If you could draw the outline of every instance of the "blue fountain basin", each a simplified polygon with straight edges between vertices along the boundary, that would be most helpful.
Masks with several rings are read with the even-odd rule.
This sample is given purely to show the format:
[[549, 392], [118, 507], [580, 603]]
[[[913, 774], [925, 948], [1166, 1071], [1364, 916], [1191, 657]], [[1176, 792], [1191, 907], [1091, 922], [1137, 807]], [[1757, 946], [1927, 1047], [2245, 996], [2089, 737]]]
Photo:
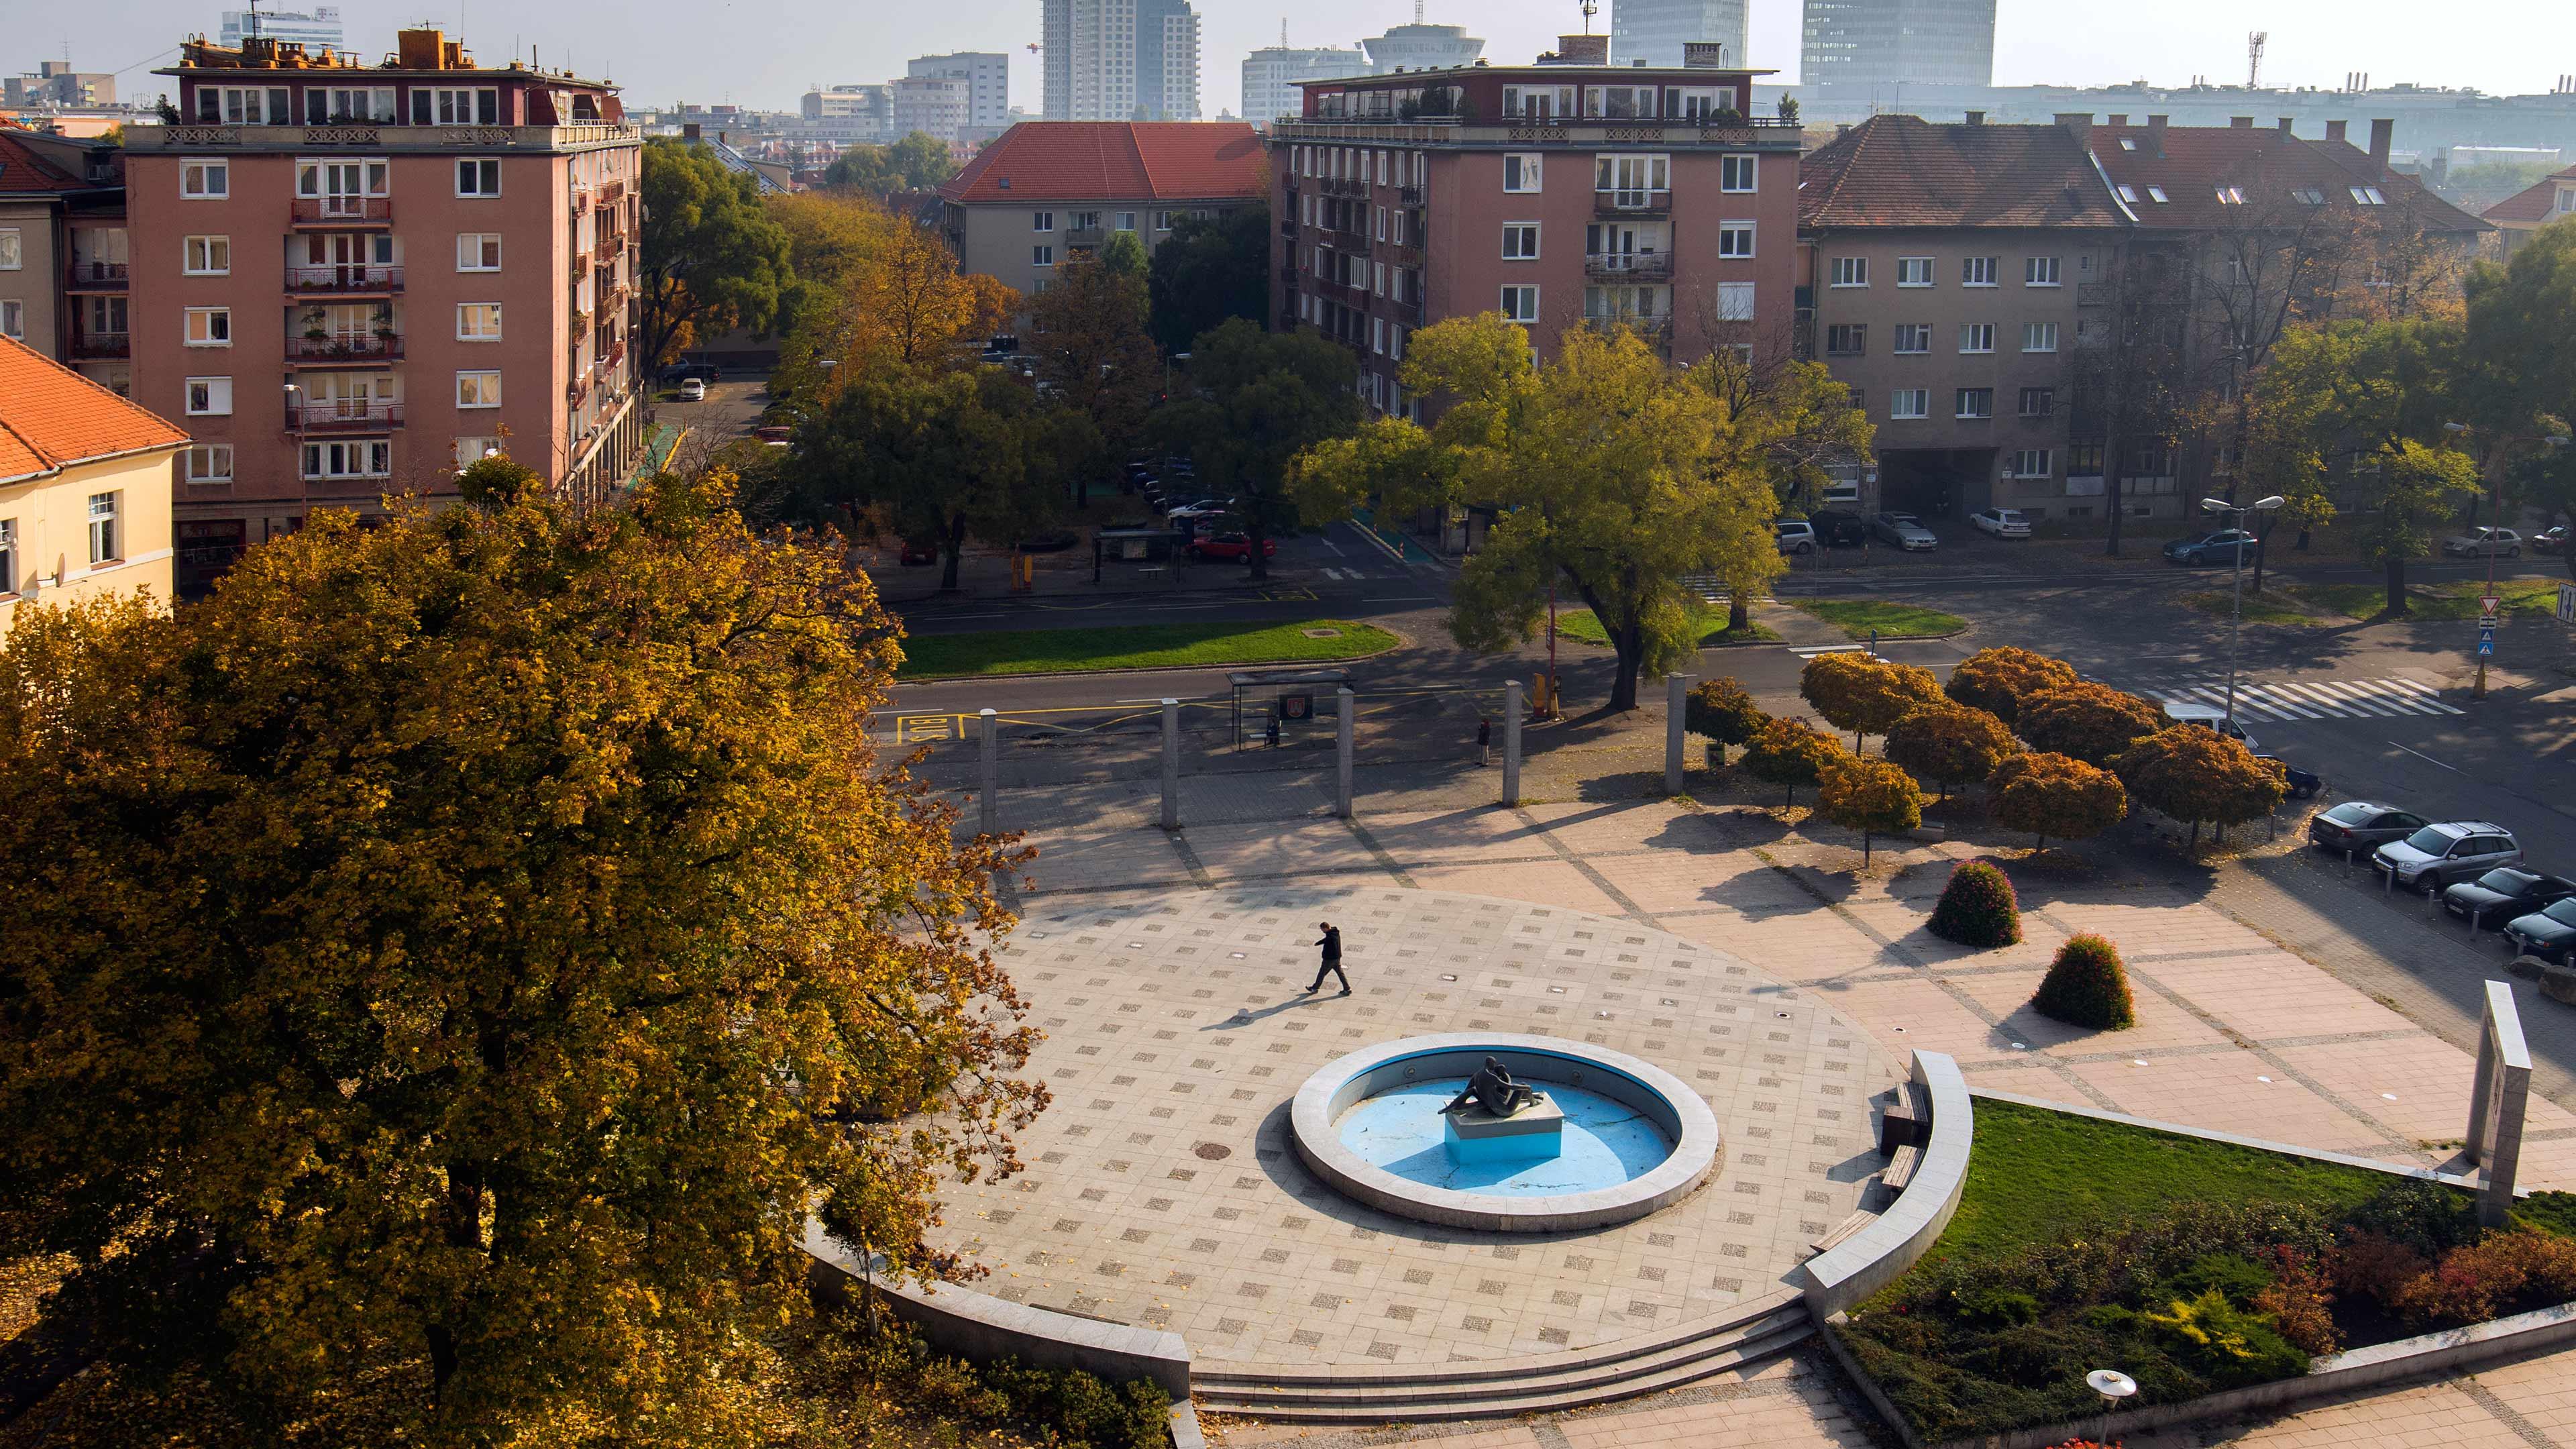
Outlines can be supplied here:
[[1534, 1196], [1588, 1192], [1623, 1185], [1653, 1170], [1672, 1154], [1672, 1141], [1634, 1107], [1586, 1089], [1551, 1082], [1545, 1089], [1559, 1113], [1556, 1133], [1540, 1131], [1457, 1140], [1453, 1121], [1438, 1110], [1466, 1088], [1467, 1077], [1418, 1080], [1354, 1104], [1334, 1126], [1339, 1141], [1363, 1162], [1411, 1182], [1431, 1187], [1499, 1196]]

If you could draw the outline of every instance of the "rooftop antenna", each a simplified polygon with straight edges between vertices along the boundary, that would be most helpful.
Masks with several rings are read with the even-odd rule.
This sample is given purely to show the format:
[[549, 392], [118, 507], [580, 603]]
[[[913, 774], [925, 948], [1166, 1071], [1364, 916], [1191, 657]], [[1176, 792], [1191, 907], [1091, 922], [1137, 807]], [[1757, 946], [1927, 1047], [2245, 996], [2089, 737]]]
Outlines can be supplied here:
[[2247, 88], [2250, 91], [2258, 88], [2260, 68], [2268, 39], [2268, 31], [2255, 31], [2249, 33], [2248, 47], [2249, 61]]
[[1598, 0], [1580, 0], [1580, 9], [1584, 19], [1584, 34], [1588, 37], [1590, 24], [1598, 10]]

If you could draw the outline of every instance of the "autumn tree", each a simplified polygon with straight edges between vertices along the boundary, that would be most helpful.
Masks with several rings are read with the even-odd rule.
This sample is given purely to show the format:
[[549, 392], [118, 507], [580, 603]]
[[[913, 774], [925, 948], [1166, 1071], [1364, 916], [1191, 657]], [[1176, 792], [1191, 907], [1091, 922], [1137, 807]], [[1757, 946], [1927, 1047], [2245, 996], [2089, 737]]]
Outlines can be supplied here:
[[1747, 745], [1770, 720], [1746, 690], [1730, 676], [1701, 681], [1685, 697], [1685, 728], [1708, 740], [1711, 767], [1723, 766], [1727, 745]]
[[1774, 718], [1768, 721], [1748, 744], [1741, 763], [1756, 779], [1784, 786], [1784, 807], [1794, 804], [1794, 790], [1800, 784], [1815, 785], [1827, 770], [1848, 754], [1834, 737], [1817, 730], [1803, 718]]
[[1316, 444], [1351, 433], [1359, 425], [1361, 408], [1356, 394], [1357, 364], [1350, 352], [1317, 333], [1266, 334], [1254, 323], [1233, 319], [1197, 339], [1185, 374], [1190, 390], [1155, 412], [1154, 435], [1193, 458], [1197, 479], [1213, 493], [1234, 497], [1231, 519], [1248, 535], [1251, 578], [1267, 579], [1266, 540], [1298, 529], [1307, 517], [1302, 494], [1290, 485], [1298, 457]]
[[2009, 725], [2017, 719], [2021, 701], [2036, 692], [2078, 682], [2078, 672], [2065, 661], [2011, 646], [1981, 648], [1956, 664], [1944, 687], [1944, 694], [1958, 703], [1990, 713]]
[[947, 141], [916, 130], [888, 145], [853, 144], [826, 168], [823, 185], [882, 197], [893, 191], [934, 189], [954, 177], [961, 167]]
[[1167, 352], [1188, 351], [1195, 339], [1234, 318], [1263, 324], [1268, 307], [1268, 269], [1272, 230], [1268, 206], [1250, 206], [1207, 217], [1183, 215], [1152, 254], [1148, 280], [1153, 337]]
[[[1720, 409], [1713, 473], [1723, 477], [1758, 478], [1771, 490], [1773, 514], [1811, 512], [1830, 478], [1830, 467], [1868, 460], [1874, 431], [1864, 411], [1852, 404], [1849, 387], [1832, 377], [1824, 364], [1781, 354], [1755, 359], [1729, 349], [1719, 351], [1688, 369], [1686, 377], [1715, 397]], [[1779, 571], [1776, 546], [1768, 559], [1750, 549], [1731, 550], [1726, 556], [1736, 567], [1716, 570], [1729, 591], [1730, 628], [1743, 629], [1750, 624], [1749, 606]]]
[[1844, 754], [1823, 769], [1819, 783], [1819, 809], [1837, 825], [1863, 833], [1865, 868], [1869, 864], [1874, 833], [1901, 834], [1919, 827], [1922, 821], [1918, 783], [1908, 772], [1887, 760]]
[[776, 321], [782, 294], [791, 282], [788, 235], [764, 212], [752, 176], [729, 171], [705, 145], [656, 138], [645, 145], [642, 161], [638, 336], [646, 364], [658, 366], [697, 340], [738, 326], [762, 332]]
[[[2531, 235], [2504, 265], [2482, 264], [2468, 278], [2468, 346], [2481, 394], [2493, 403], [2485, 434], [2501, 443], [2519, 439], [2521, 451], [2507, 476], [2524, 500], [2576, 531], [2576, 443], [2551, 446], [2547, 439], [2576, 435], [2576, 317], [2576, 227], [2555, 224]], [[2576, 579], [2576, 547], [2561, 550], [2561, 560]]]
[[2035, 751], [2011, 756], [2000, 763], [1988, 782], [1993, 820], [2007, 828], [2034, 834], [2036, 848], [2044, 848], [2048, 838], [2081, 841], [2111, 829], [2127, 816], [2127, 794], [2116, 775], [2066, 755]]
[[2196, 844], [2201, 822], [2213, 823], [2223, 841], [2225, 826], [2265, 817], [2278, 807], [2287, 792], [2282, 764], [2256, 758], [2241, 742], [2200, 725], [2176, 725], [2140, 739], [2120, 756], [2114, 768], [2132, 797], [2171, 818], [2191, 822], [2192, 844]]
[[781, 294], [776, 327], [783, 336], [782, 363], [797, 337], [807, 331], [817, 310], [827, 309], [847, 294], [884, 246], [894, 219], [880, 206], [858, 195], [817, 190], [765, 197], [762, 209], [787, 239], [790, 282]]
[[930, 224], [897, 217], [877, 262], [861, 271], [842, 324], [848, 340], [843, 356], [887, 356], [906, 367], [967, 365], [983, 340], [1003, 329], [1023, 305], [1018, 293], [982, 274], [961, 274], [954, 252]]
[[799, 428], [795, 443], [807, 496], [817, 508], [877, 508], [906, 540], [935, 541], [943, 557], [942, 589], [955, 590], [964, 544], [970, 538], [1006, 545], [1040, 531], [1053, 515], [1061, 482], [1038, 466], [1050, 451], [1031, 447], [1035, 428], [1048, 421], [1025, 388], [994, 368], [944, 372], [909, 369], [881, 361], [847, 382], [837, 382], [826, 410]]
[[2019, 751], [2019, 745], [2003, 722], [1987, 711], [1942, 699], [1917, 705], [1888, 726], [1883, 743], [1883, 755], [1918, 778], [1936, 781], [1944, 801], [1950, 783], [1985, 781], [2002, 761]]
[[1070, 259], [1059, 265], [1052, 285], [1029, 300], [1022, 347], [1034, 356], [1038, 381], [1053, 400], [1088, 418], [1101, 440], [1099, 452], [1071, 463], [1076, 507], [1087, 501], [1087, 487], [1129, 454], [1140, 438], [1160, 381], [1160, 358], [1146, 330], [1146, 282], [1131, 264], [1143, 260], [1131, 234], [1123, 233], [1133, 260], [1123, 262], [1104, 257]]
[[2136, 740], [2164, 728], [2168, 722], [2159, 708], [2136, 696], [2097, 683], [2079, 682], [2037, 692], [2023, 699], [2016, 730], [2032, 750], [2064, 755], [2096, 767], [2107, 767]]
[[1809, 659], [1801, 672], [1801, 695], [1828, 723], [1855, 733], [1854, 751], [1858, 751], [1863, 735], [1886, 733], [1901, 717], [1917, 708], [1944, 700], [1938, 680], [1927, 669], [1883, 660], [1857, 650], [1820, 654]]
[[942, 1179], [1007, 1171], [1044, 1086], [1016, 1078], [1036, 1037], [991, 945], [1012, 924], [985, 884], [1009, 846], [954, 837], [955, 810], [877, 759], [862, 721], [888, 698], [898, 627], [836, 551], [746, 532], [721, 480], [653, 479], [619, 509], [574, 512], [527, 472], [497, 460], [468, 470], [476, 503], [397, 511], [373, 529], [334, 509], [243, 557], [210, 599], [172, 617], [129, 600], [22, 609], [0, 655], [0, 805], [20, 893], [0, 922], [0, 1253], [67, 1255], [73, 1295], [135, 1308], [98, 1319], [111, 1353], [199, 1370], [253, 1420], [325, 1442], [533, 1443], [571, 1423], [584, 1439], [632, 1444], [747, 1443], [724, 1407], [748, 1348], [800, 1310], [811, 1216], [908, 1277], [949, 1266], [926, 1240]]

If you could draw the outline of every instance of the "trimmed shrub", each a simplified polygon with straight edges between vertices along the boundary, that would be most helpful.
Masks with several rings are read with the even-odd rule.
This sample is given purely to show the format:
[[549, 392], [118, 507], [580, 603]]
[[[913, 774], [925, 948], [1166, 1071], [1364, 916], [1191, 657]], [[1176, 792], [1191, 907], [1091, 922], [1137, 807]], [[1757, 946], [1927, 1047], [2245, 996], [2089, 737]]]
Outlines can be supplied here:
[[1836, 739], [1817, 730], [1802, 718], [1773, 718], [1750, 740], [1741, 764], [1758, 780], [1784, 785], [1784, 805], [1794, 804], [1794, 790], [1800, 784], [1814, 785], [1829, 768], [1848, 755]]
[[1993, 819], [2006, 828], [2032, 832], [2040, 848], [2052, 837], [2064, 840], [2087, 839], [2111, 828], [2127, 815], [2127, 793], [2116, 775], [2068, 756], [2034, 751], [2005, 758], [1987, 780]]
[[1956, 866], [1927, 926], [1935, 936], [1968, 946], [1988, 949], [2018, 943], [2022, 938], [2016, 894], [2006, 874], [1990, 862], [1975, 859]]
[[2087, 933], [2071, 937], [2056, 954], [2031, 1004], [2042, 1014], [2068, 1024], [2094, 1030], [2119, 1030], [2134, 1026], [2134, 1003], [2115, 944], [2101, 936]]
[[2242, 743], [2200, 725], [2177, 725], [2135, 741], [2115, 762], [2114, 768], [2132, 797], [2177, 820], [2190, 822], [2195, 844], [2202, 821], [2216, 822], [2222, 839], [2226, 825], [2259, 819], [2276, 809], [2287, 792], [2282, 764], [2256, 759]]
[[2275, 1245], [2273, 1252], [2273, 1282], [2254, 1294], [2249, 1307], [2270, 1317], [2283, 1337], [2297, 1348], [2316, 1356], [2337, 1353], [2342, 1343], [2330, 1310], [2332, 1299], [2316, 1261], [2286, 1245]]
[[2104, 685], [2080, 682], [2041, 690], [2021, 699], [2016, 724], [2019, 735], [2034, 750], [2065, 755], [2104, 768], [2139, 739], [2156, 732], [2168, 724], [2160, 709], [2142, 699]]
[[1883, 759], [1843, 755], [1823, 771], [1819, 784], [1819, 805], [1825, 816], [1836, 824], [1863, 833], [1865, 868], [1870, 860], [1873, 836], [1877, 833], [1898, 834], [1921, 825], [1919, 787], [1912, 775]]
[[1720, 677], [1700, 682], [1685, 698], [1685, 729], [1708, 740], [1711, 767], [1724, 765], [1726, 746], [1746, 746], [1771, 720], [1733, 677]]
[[2017, 718], [2020, 701], [2039, 691], [2080, 682], [2076, 669], [2064, 661], [2019, 648], [2006, 646], [1981, 649], [1958, 662], [1944, 687], [1947, 696], [1960, 704], [1985, 710], [2010, 724]]
[[2004, 723], [1989, 712], [1943, 700], [1918, 705], [1891, 725], [1884, 736], [1883, 753], [1888, 760], [1920, 778], [1935, 781], [1945, 801], [1949, 784], [1986, 781], [2002, 761], [2018, 752], [2019, 746]]
[[1943, 700], [1939, 681], [1928, 669], [1881, 660], [1856, 651], [1814, 655], [1801, 670], [1801, 694], [1829, 724], [1855, 733], [1854, 750], [1866, 734], [1883, 734], [1898, 720], [1917, 707]]

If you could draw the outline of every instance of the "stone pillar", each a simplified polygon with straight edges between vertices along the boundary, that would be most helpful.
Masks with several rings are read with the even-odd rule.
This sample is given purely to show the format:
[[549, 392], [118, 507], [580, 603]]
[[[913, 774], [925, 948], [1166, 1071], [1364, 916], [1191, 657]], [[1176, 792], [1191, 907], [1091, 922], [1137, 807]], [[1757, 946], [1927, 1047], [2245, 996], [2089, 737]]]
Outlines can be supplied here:
[[1181, 828], [1179, 796], [1180, 778], [1179, 702], [1174, 698], [1161, 699], [1162, 749], [1162, 798], [1160, 824], [1167, 831]]
[[985, 836], [1000, 834], [998, 804], [998, 716], [995, 710], [986, 708], [979, 711], [980, 737], [980, 829]]
[[1668, 713], [1666, 736], [1665, 782], [1668, 797], [1683, 794], [1685, 772], [1684, 755], [1686, 700], [1695, 676], [1676, 672], [1667, 675]]
[[2531, 1063], [2509, 981], [2488, 981], [2464, 1157], [2485, 1170], [2477, 1202], [2481, 1224], [2499, 1228], [2506, 1223], [2513, 1199], [2531, 1075]]
[[1352, 818], [1354, 813], [1355, 693], [1347, 684], [1337, 689], [1336, 704], [1337, 779], [1336, 816], [1346, 819]]
[[1516, 805], [1520, 797], [1520, 779], [1522, 756], [1522, 734], [1525, 709], [1522, 683], [1517, 677], [1506, 681], [1504, 710], [1505, 716], [1505, 744], [1500, 804], [1509, 807]]

